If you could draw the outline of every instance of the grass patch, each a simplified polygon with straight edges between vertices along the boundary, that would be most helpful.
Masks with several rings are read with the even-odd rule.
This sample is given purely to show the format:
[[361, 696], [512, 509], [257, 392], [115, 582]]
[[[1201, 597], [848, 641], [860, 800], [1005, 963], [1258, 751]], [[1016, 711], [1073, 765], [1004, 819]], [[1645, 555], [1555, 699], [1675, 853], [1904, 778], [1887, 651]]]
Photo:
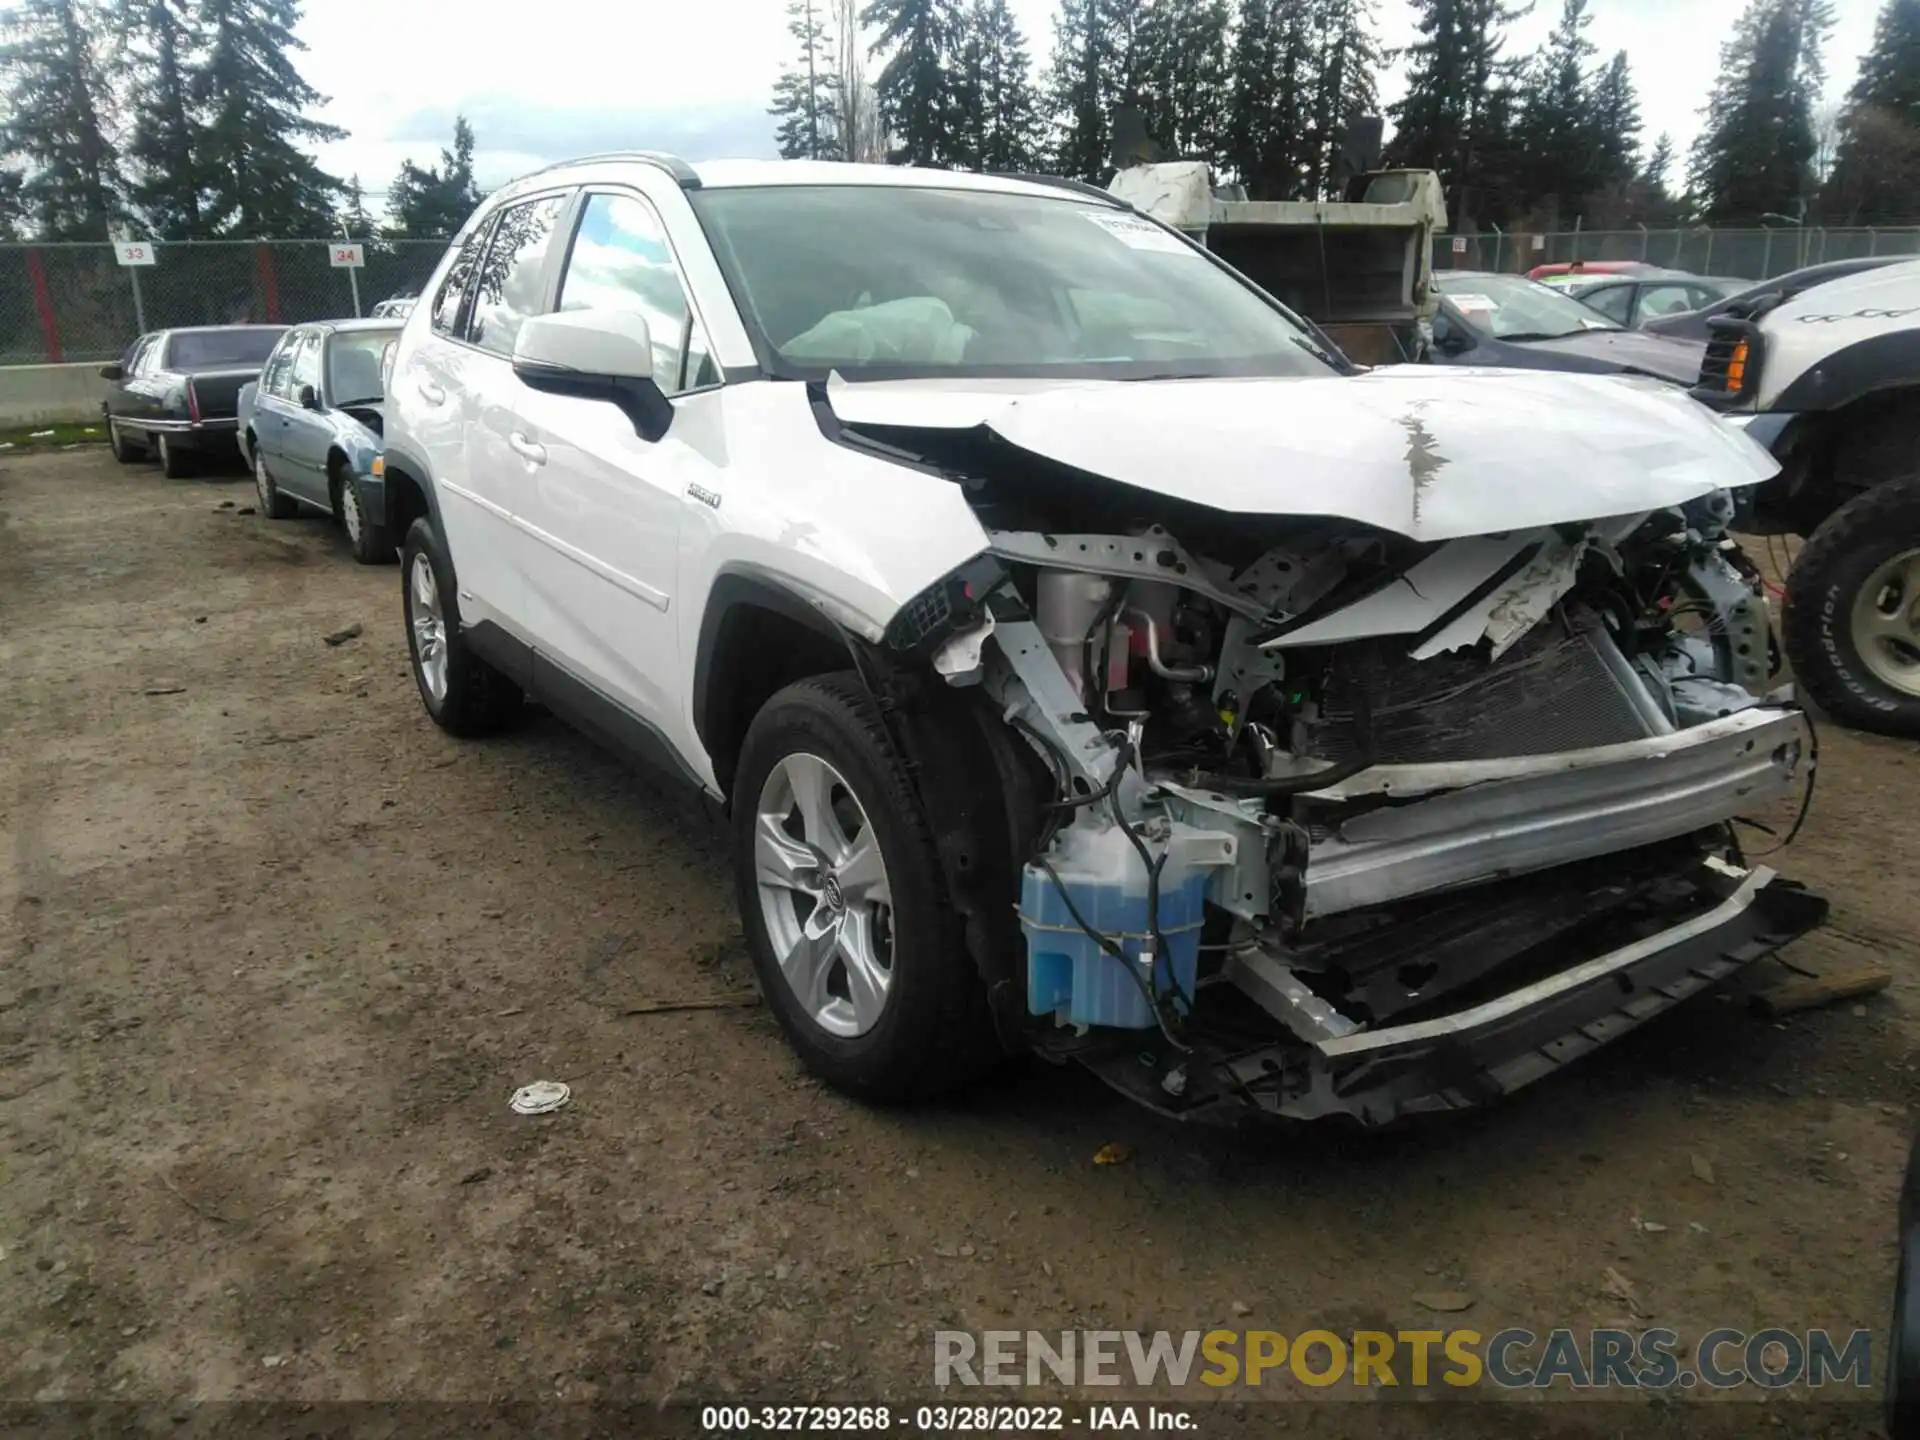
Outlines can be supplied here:
[[88, 423], [69, 423], [0, 427], [0, 454], [6, 449], [56, 449], [77, 444], [105, 444], [108, 438], [105, 421]]

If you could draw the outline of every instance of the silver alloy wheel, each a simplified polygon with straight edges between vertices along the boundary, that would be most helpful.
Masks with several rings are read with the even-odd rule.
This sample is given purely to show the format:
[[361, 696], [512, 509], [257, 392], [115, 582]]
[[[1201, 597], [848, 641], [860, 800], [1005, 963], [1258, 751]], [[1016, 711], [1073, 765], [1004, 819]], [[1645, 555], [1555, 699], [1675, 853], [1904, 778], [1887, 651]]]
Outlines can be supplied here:
[[1879, 680], [1903, 694], [1920, 697], [1920, 547], [1895, 555], [1878, 567], [1856, 594], [1851, 617], [1851, 638], [1865, 665]]
[[446, 625], [431, 564], [425, 553], [416, 553], [412, 561], [408, 580], [411, 598], [409, 617], [415, 644], [416, 662], [423, 683], [435, 704], [444, 700], [447, 692], [448, 666], [446, 643]]
[[358, 547], [361, 537], [362, 517], [356, 489], [350, 477], [344, 477], [342, 481], [340, 506], [343, 526], [351, 543]]
[[808, 1015], [829, 1034], [851, 1038], [869, 1032], [884, 1013], [893, 977], [893, 919], [889, 882], [877, 835], [853, 790], [838, 770], [816, 755], [800, 752], [787, 755], [772, 769], [761, 789], [754, 825], [754, 861], [763, 923], [781, 972]]
[[[256, 447], [254, 455], [254, 466], [256, 489], [261, 515], [269, 515], [273, 506], [272, 483], [267, 472], [264, 457]], [[162, 436], [163, 447], [166, 442]]]

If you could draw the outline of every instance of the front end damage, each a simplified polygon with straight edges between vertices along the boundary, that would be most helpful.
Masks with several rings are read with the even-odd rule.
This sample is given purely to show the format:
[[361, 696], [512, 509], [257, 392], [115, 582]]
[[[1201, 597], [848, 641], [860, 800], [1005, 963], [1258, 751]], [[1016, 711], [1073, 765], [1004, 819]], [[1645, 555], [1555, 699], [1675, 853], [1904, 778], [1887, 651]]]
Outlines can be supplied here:
[[892, 657], [976, 697], [1014, 742], [1034, 798], [1017, 876], [1026, 1044], [1051, 1058], [1076, 1058], [1137, 1099], [1180, 1116], [1351, 1117], [1367, 1124], [1470, 1105], [1510, 1092], [1629, 1030], [1821, 922], [1825, 902], [1741, 857], [1733, 822], [1810, 783], [1807, 732], [1792, 705], [1759, 698], [1775, 662], [1758, 580], [1725, 530], [1732, 503], [1693, 471], [1670, 505], [1447, 537], [1402, 533], [1340, 515], [1238, 515], [1113, 483], [981, 427], [851, 426], [832, 433], [962, 483], [989, 536], [989, 552], [900, 613], [883, 643]]

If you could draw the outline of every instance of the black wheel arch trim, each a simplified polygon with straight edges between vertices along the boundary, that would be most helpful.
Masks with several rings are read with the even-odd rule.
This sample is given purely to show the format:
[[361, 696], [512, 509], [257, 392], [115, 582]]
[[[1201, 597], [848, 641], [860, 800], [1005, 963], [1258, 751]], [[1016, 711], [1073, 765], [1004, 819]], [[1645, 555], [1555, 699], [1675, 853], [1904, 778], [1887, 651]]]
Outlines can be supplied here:
[[[391, 483], [392, 473], [396, 468], [415, 483], [422, 494], [430, 523], [445, 545], [445, 534], [436, 488], [431, 477], [431, 469], [405, 446], [383, 446], [387, 470], [383, 504], [383, 522], [398, 543], [404, 541], [405, 526], [399, 524], [394, 508], [403, 488]], [[451, 553], [444, 556], [450, 568], [454, 568]]]
[[1887, 332], [1856, 341], [1829, 354], [1794, 379], [1767, 405], [1768, 410], [1801, 412], [1835, 410], [1877, 392], [1920, 387], [1920, 327]]
[[745, 605], [769, 610], [792, 620], [848, 651], [850, 667], [854, 664], [853, 636], [799, 593], [763, 575], [737, 570], [723, 570], [716, 578], [707, 595], [701, 621], [692, 679], [693, 724], [696, 737], [710, 756], [713, 750], [711, 735], [713, 700], [711, 689], [713, 660], [728, 613]]

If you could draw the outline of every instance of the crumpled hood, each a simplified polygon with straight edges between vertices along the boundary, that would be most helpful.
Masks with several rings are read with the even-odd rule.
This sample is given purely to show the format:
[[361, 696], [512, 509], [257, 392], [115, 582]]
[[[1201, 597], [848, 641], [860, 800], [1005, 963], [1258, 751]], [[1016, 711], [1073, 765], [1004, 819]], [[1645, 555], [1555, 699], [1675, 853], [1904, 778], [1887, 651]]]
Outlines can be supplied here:
[[1591, 330], [1549, 340], [1515, 342], [1523, 351], [1552, 353], [1592, 361], [1596, 366], [1644, 373], [1690, 386], [1697, 382], [1706, 344], [1636, 331], [1611, 331]]
[[966, 381], [829, 382], [827, 400], [842, 423], [944, 429], [984, 427], [1015, 447], [1117, 482], [1231, 513], [1338, 517], [1427, 541], [1648, 511], [1765, 480], [1780, 468], [1764, 449], [1676, 389], [1659, 382], [1612, 376], [1395, 366], [1356, 376], [1127, 382]]

